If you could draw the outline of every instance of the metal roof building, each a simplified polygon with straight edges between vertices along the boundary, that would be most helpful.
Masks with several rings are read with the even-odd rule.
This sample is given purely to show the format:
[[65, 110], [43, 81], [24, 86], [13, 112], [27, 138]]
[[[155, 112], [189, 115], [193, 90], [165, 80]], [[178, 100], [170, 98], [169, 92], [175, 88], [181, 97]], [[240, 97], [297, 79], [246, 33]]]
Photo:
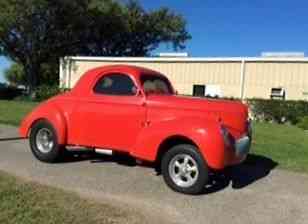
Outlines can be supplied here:
[[202, 96], [203, 95], [230, 97], [245, 99], [246, 98], [268, 98], [275, 96], [293, 100], [308, 100], [308, 58], [302, 57], [258, 57], [224, 58], [206, 58], [184, 57], [67, 57], [61, 60], [60, 67], [60, 87], [72, 88], [84, 72], [95, 67], [113, 64], [125, 64], [141, 66], [156, 70], [166, 75], [171, 81], [177, 91], [181, 94]]

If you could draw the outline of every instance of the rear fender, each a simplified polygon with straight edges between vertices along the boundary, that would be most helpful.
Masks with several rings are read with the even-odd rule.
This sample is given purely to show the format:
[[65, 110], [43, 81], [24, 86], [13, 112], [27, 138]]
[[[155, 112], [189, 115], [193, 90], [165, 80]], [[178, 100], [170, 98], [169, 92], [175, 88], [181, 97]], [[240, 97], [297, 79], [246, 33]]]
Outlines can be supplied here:
[[20, 135], [20, 136], [24, 138], [28, 138], [29, 137], [32, 126], [38, 121], [43, 119], [48, 121], [55, 128], [57, 135], [59, 143], [65, 145], [67, 140], [66, 135], [67, 137], [67, 124], [64, 116], [62, 112], [57, 106], [54, 102], [50, 102], [46, 101], [48, 102], [43, 103], [36, 108], [29, 114], [25, 117], [21, 124], [19, 129]]

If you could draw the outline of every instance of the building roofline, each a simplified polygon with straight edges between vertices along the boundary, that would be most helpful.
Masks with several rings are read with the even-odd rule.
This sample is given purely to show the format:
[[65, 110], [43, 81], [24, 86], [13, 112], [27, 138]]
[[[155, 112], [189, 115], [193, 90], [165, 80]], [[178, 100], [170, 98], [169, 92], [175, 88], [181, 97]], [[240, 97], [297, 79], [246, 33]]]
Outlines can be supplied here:
[[282, 57], [284, 58], [277, 57], [276, 59], [275, 57], [271, 58], [253, 57], [185, 57], [181, 58], [181, 57], [177, 58], [177, 57], [173, 58], [165, 57], [94, 57], [74, 56], [69, 56], [65, 57], [66, 60], [71, 59], [69, 60], [84, 61], [96, 61], [119, 62], [167, 62], [165, 63], [172, 62], [243, 62], [241, 61], [250, 62], [308, 62], [308, 57], [302, 58]]

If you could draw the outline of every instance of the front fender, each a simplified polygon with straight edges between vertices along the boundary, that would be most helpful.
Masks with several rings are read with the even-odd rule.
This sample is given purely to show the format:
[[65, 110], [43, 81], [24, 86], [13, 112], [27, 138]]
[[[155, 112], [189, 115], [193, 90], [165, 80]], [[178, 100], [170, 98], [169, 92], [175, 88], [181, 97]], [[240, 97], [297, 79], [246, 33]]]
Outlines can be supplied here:
[[159, 147], [163, 141], [173, 136], [182, 136], [189, 139], [197, 145], [204, 159], [211, 168], [219, 169], [224, 167], [224, 142], [220, 130], [220, 123], [214, 119], [192, 118], [185, 119], [164, 121], [152, 124], [144, 129], [143, 130], [138, 138], [137, 143], [131, 153], [133, 156], [150, 161], [155, 161], [157, 158]]
[[28, 138], [30, 133], [31, 128], [34, 123], [39, 120], [44, 119], [51, 123], [55, 129], [58, 137], [59, 144], [66, 144], [67, 137], [67, 126], [65, 118], [62, 111], [60, 109], [54, 101], [46, 101], [37, 107], [29, 114], [25, 117], [21, 123], [19, 130], [20, 136], [23, 138]]

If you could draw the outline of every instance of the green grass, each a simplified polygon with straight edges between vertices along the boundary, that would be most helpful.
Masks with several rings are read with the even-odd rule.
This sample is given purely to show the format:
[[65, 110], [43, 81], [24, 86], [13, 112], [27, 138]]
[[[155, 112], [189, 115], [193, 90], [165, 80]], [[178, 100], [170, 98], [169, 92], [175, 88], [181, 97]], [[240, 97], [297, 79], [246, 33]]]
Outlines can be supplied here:
[[308, 133], [304, 132], [303, 130], [291, 125], [285, 125], [262, 123], [254, 123], [254, 137], [253, 142], [252, 153], [265, 156], [265, 157], [269, 158], [278, 163], [278, 167], [295, 171], [299, 171], [308, 173]]
[[123, 211], [112, 207], [106, 204], [101, 204], [79, 198], [75, 193], [68, 193], [58, 189], [44, 186], [34, 183], [25, 181], [21, 179], [13, 177], [0, 171], [0, 223], [11, 224], [17, 224], [21, 223], [30, 224], [64, 224], [68, 223], [81, 224], [95, 224], [124, 223], [130, 223], [132, 214]]
[[[302, 130], [294, 126], [283, 125], [263, 123], [255, 123], [254, 128], [253, 153], [265, 156], [265, 157], [270, 158], [279, 164], [279, 167], [295, 171], [300, 171], [308, 173], [308, 133], [306, 133]], [[38, 103], [13, 101], [0, 101], [0, 123], [4, 123], [14, 125], [18, 125], [22, 118]]]
[[31, 102], [15, 101], [10, 101], [0, 100], [0, 123], [14, 125], [14, 126], [18, 126], [25, 115], [31, 111], [38, 103]]

